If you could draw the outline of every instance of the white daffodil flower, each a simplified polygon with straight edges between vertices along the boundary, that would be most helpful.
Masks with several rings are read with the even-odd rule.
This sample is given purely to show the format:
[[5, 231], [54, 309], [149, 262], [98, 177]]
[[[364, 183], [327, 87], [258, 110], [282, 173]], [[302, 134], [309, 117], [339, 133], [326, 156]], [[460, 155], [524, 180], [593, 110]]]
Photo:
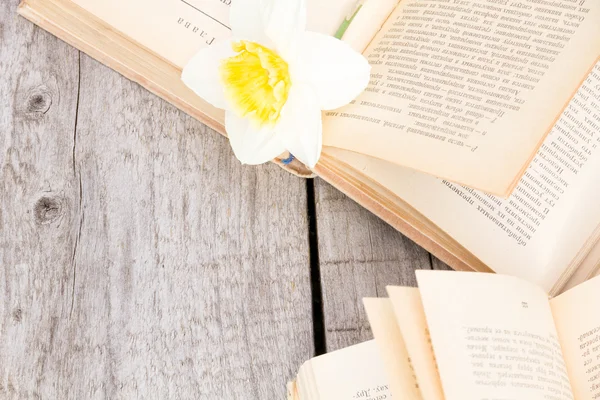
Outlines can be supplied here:
[[336, 109], [349, 103], [365, 89], [370, 79], [370, 67], [366, 59], [345, 43], [333, 37], [305, 30], [307, 15], [305, 0], [235, 0], [230, 8], [230, 23], [232, 30], [232, 39], [215, 44], [198, 52], [183, 69], [182, 79], [195, 93], [213, 105], [226, 110], [225, 127], [236, 157], [244, 164], [260, 164], [271, 160], [288, 151], [310, 168], [315, 166], [321, 154], [322, 142], [322, 110]]

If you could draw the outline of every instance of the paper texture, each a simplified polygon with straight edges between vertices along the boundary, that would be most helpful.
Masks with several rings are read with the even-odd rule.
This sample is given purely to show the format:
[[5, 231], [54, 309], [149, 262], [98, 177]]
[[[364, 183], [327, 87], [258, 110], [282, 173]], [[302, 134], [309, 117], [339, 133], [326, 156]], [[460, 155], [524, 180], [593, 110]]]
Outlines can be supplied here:
[[390, 394], [385, 374], [383, 363], [377, 348], [377, 344], [372, 340], [364, 343], [317, 357], [311, 360], [301, 368], [300, 375], [307, 372], [308, 376], [298, 380], [298, 392], [301, 400], [306, 399], [333, 400], [350, 400], [376, 398], [386, 399]]
[[597, 64], [561, 117], [537, 154], [511, 198], [504, 199], [460, 186], [380, 160], [360, 154], [327, 147], [326, 153], [344, 162], [390, 190], [424, 215], [496, 272], [518, 276], [536, 283], [549, 293], [571, 264], [578, 265], [577, 258], [586, 254], [579, 254], [600, 224], [600, 208], [595, 206], [600, 200], [600, 180], [595, 178], [600, 167], [600, 94], [596, 88], [600, 86], [600, 64]]
[[393, 316], [398, 325], [412, 363], [423, 400], [444, 400], [439, 374], [432, 346], [428, 327], [420, 294], [418, 288], [398, 287], [388, 287], [387, 292], [394, 312]]
[[[211, 44], [216, 40], [225, 39], [232, 35], [229, 23], [229, 13], [230, 1], [209, 0], [72, 0], [77, 4], [97, 16], [128, 36], [179, 67], [183, 67], [198, 50]], [[356, 0], [332, 0], [328, 1], [308, 0], [308, 30], [333, 35], [355, 5]], [[379, 26], [387, 16], [370, 13], [368, 16], [361, 16], [348, 35], [349, 40], [356, 40], [364, 46], [364, 37], [355, 33], [363, 29], [370, 30], [374, 34], [377, 30], [369, 26]], [[373, 3], [389, 3], [391, 0], [369, 0]]]
[[[365, 53], [373, 67], [370, 87], [351, 105], [328, 113], [324, 121], [324, 144], [361, 153], [500, 195], [509, 193], [563, 109], [600, 54], [600, 2], [585, 1], [582, 7], [574, 3], [546, 2], [542, 8], [536, 0], [511, 3], [484, 1], [463, 1], [451, 4], [432, 0], [406, 0], [400, 4]], [[559, 15], [556, 22], [546, 22], [547, 14]], [[557, 23], [570, 29], [556, 29]]]
[[553, 299], [551, 304], [573, 389], [574, 397], [578, 400], [594, 400], [600, 398], [600, 314], [599, 310], [600, 304], [599, 276]]
[[460, 273], [447, 271], [417, 271], [417, 278], [443, 386], [446, 400], [515, 399], [541, 400], [546, 399], [569, 400], [573, 398], [553, 317], [547, 295], [538, 287], [517, 278], [501, 275], [477, 273]]
[[371, 327], [378, 346], [385, 370], [391, 392], [394, 397], [409, 400], [422, 400], [419, 388], [411, 360], [407, 351], [407, 347], [394, 316], [394, 312], [391, 304], [390, 299], [364, 298], [364, 303]]

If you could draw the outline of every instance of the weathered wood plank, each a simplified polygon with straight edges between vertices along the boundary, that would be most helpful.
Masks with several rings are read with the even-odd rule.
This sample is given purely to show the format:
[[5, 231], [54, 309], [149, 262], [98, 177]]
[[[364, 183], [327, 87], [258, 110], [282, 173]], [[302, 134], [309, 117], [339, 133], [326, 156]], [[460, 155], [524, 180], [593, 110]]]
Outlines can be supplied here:
[[371, 333], [362, 302], [362, 298], [385, 296], [385, 286], [390, 285], [415, 285], [414, 269], [431, 269], [430, 254], [322, 180], [316, 180], [316, 201], [319, 251], [327, 350], [330, 351], [349, 346], [373, 338]]
[[[304, 181], [291, 176], [272, 165], [258, 168], [242, 167], [234, 158], [225, 140], [139, 88], [85, 57], [82, 66], [82, 85], [79, 115], [76, 159], [82, 178], [83, 219], [81, 229], [88, 251], [80, 244], [76, 257], [77, 269], [75, 312], [82, 311], [80, 326], [86, 326], [94, 320], [88, 310], [99, 309], [107, 316], [106, 338], [98, 338], [93, 329], [85, 330], [81, 345], [90, 349], [100, 345], [111, 346], [116, 357], [100, 357], [96, 362], [105, 366], [100, 371], [114, 370], [119, 365], [146, 365], [132, 380], [126, 375], [118, 376], [113, 388], [125, 398], [140, 393], [138, 387], [160, 387], [164, 393], [157, 398], [281, 398], [285, 382], [311, 353], [312, 339]], [[99, 245], [95, 239], [98, 235], [104, 239]], [[97, 267], [103, 260], [107, 269]]]
[[0, 283], [0, 399], [38, 399], [58, 392], [53, 388], [70, 384], [67, 372], [58, 368], [68, 356], [62, 343], [66, 338], [60, 323], [69, 319], [72, 285], [72, 257], [75, 244], [78, 201], [78, 184], [73, 174], [72, 158], [78, 82], [78, 52], [15, 15], [17, 0], [12, 0], [0, 8], [0, 111]]
[[11, 1], [9, 10], [0, 10], [2, 48], [0, 94], [9, 101], [0, 105], [0, 188], [0, 282], [0, 398], [157, 399], [176, 398], [283, 399], [285, 382], [313, 352], [308, 255], [305, 183], [274, 166], [242, 167], [233, 157], [226, 140], [122, 77], [84, 56], [14, 15], [16, 0]]

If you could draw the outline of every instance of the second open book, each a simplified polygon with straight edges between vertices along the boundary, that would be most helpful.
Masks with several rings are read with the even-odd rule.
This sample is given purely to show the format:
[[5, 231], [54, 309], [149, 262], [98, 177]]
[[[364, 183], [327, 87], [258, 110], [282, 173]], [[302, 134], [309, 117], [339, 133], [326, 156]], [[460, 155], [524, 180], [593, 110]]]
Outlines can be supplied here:
[[592, 400], [600, 398], [600, 276], [552, 299], [539, 287], [517, 278], [501, 275], [443, 271], [417, 271], [418, 288], [388, 287], [389, 298], [364, 299], [365, 305], [376, 343], [369, 342], [310, 360], [289, 392], [299, 400], [390, 399], [420, 400]]

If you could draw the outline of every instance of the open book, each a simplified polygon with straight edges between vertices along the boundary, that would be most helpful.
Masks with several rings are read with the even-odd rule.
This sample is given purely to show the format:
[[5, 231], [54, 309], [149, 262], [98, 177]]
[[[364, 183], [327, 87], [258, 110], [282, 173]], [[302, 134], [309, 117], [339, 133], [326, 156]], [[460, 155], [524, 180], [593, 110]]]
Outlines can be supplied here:
[[[600, 207], [590, 207], [600, 201], [600, 179], [596, 179], [600, 164], [600, 65], [594, 66], [600, 54], [600, 3], [596, 0], [364, 0], [343, 38], [372, 61], [373, 73], [370, 87], [349, 106], [324, 115], [324, 151], [320, 162], [312, 172], [296, 162], [286, 168], [299, 175], [319, 175], [456, 269], [500, 272], [522, 276], [556, 293], [577, 270], [577, 282], [597, 268], [600, 258]], [[23, 0], [19, 13], [142, 85], [223, 134], [224, 114], [195, 96], [180, 80], [181, 69], [197, 50], [231, 34], [228, 24], [229, 0]], [[309, 29], [333, 35], [357, 8], [356, 0], [308, 0]]]
[[387, 382], [385, 366], [377, 348], [377, 344], [373, 340], [314, 358], [301, 365], [296, 380], [288, 383], [288, 400], [352, 400], [357, 399], [370, 400], [390, 398], [390, 391]]
[[315, 358], [302, 366], [297, 380], [289, 385], [290, 398], [301, 400], [389, 399], [418, 400], [593, 400], [600, 397], [600, 277], [596, 277], [552, 299], [540, 288], [518, 278], [502, 275], [444, 271], [417, 271], [418, 288], [388, 287], [389, 298], [363, 299], [378, 350], [369, 342]]

